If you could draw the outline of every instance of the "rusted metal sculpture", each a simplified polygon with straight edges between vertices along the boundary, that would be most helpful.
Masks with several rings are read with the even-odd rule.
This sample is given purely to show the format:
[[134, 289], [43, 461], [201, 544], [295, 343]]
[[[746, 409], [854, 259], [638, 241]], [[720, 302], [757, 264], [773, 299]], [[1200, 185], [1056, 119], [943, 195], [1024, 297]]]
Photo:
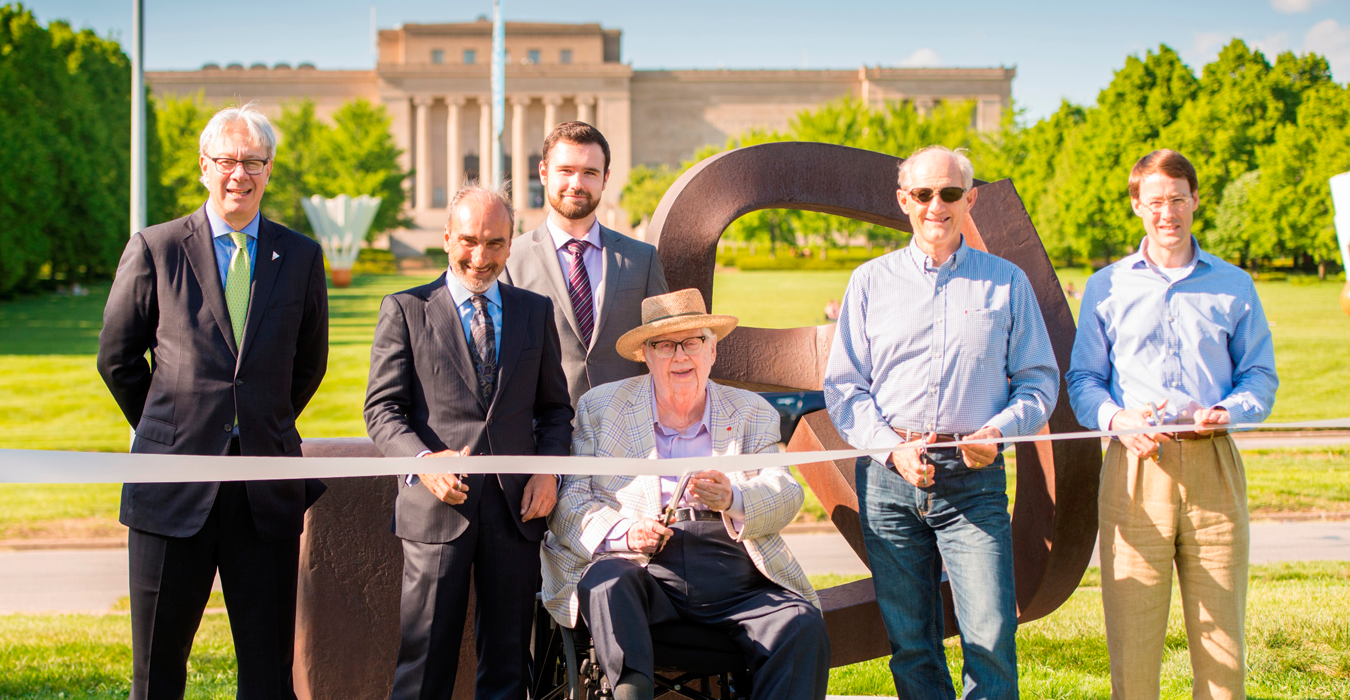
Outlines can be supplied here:
[[[699, 288], [711, 310], [717, 240], [730, 223], [748, 212], [772, 207], [831, 213], [908, 232], [911, 226], [895, 199], [898, 157], [828, 144], [788, 142], [765, 144], [721, 153], [699, 163], [677, 180], [659, 204], [648, 229], [648, 240], [657, 244], [671, 289]], [[1019, 622], [1031, 621], [1052, 612], [1074, 591], [1090, 559], [1096, 534], [1100, 444], [1093, 439], [1017, 445], [1017, 495], [1012, 520]], [[981, 194], [963, 230], [969, 244], [1012, 261], [1027, 274], [1035, 290], [1062, 375], [1068, 368], [1076, 324], [1051, 264], [1011, 182], [977, 183]], [[721, 342], [712, 377], [720, 382], [757, 390], [820, 390], [834, 326], [780, 330], [741, 327]], [[836, 667], [890, 654], [870, 579], [821, 591]], [[858, 511], [853, 461], [800, 465], [811, 487], [853, 549], [866, 562]], [[792, 439], [789, 450], [847, 449], [824, 411], [805, 417]], [[1062, 380], [1059, 399], [1047, 430], [1058, 433], [1082, 430], [1073, 416]], [[950, 592], [944, 588], [948, 636], [957, 633]]]

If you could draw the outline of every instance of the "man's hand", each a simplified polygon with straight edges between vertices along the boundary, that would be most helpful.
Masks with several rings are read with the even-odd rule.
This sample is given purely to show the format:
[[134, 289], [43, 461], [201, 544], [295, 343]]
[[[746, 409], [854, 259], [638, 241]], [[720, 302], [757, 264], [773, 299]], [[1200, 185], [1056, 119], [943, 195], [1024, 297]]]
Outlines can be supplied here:
[[1195, 433], [1203, 434], [1208, 434], [1217, 429], [1215, 426], [1227, 424], [1231, 422], [1231, 417], [1228, 411], [1223, 408], [1213, 408], [1209, 409], [1199, 409], [1194, 412], [1194, 421], [1196, 425]]
[[[998, 457], [998, 444], [973, 444], [960, 446], [964, 463], [970, 468], [975, 469], [986, 467], [991, 464]], [[1000, 429], [990, 426], [986, 426], [975, 432], [965, 436], [963, 438], [976, 439], [1002, 438], [1003, 436]]]
[[[463, 503], [467, 500], [468, 486], [453, 474], [439, 473], [417, 474], [422, 484], [441, 501], [451, 505], [458, 505]], [[466, 446], [459, 451], [447, 450], [425, 455], [424, 458], [468, 456], [470, 447]]]
[[556, 504], [557, 498], [557, 477], [550, 474], [537, 474], [532, 476], [526, 485], [522, 496], [521, 515], [522, 521], [528, 521], [537, 517], [546, 517], [552, 510]]
[[733, 495], [732, 488], [729, 478], [724, 474], [715, 470], [706, 470], [693, 475], [687, 488], [687, 493], [692, 500], [716, 512], [722, 512], [730, 508], [733, 502]]
[[650, 518], [642, 518], [632, 525], [628, 531], [626, 539], [628, 547], [631, 551], [639, 552], [649, 555], [655, 554], [664, 543], [665, 538], [673, 534], [673, 530], [664, 526], [657, 520]]
[[[1120, 440], [1127, 450], [1140, 460], [1157, 456], [1159, 443], [1172, 440], [1169, 435], [1161, 433], [1121, 435]], [[1147, 409], [1129, 410], [1123, 409], [1114, 414], [1108, 426], [1108, 430], [1124, 430], [1145, 427], [1153, 425], [1150, 413]], [[1157, 405], [1160, 410], [1166, 405], [1166, 400]]]
[[920, 459], [920, 450], [923, 445], [935, 443], [937, 437], [935, 433], [929, 433], [924, 438], [904, 443], [897, 450], [892, 452], [890, 456], [892, 463], [900, 475], [916, 487], [925, 487], [933, 485], [934, 481], [935, 469], [933, 465], [925, 463]]

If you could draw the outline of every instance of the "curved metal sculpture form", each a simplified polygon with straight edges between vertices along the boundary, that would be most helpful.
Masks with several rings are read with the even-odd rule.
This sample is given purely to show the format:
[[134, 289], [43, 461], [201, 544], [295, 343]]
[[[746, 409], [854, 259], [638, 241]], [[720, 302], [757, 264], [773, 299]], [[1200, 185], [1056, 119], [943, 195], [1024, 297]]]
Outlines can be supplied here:
[[[727, 226], [740, 216], [759, 209], [780, 208], [817, 211], [910, 231], [910, 224], [896, 201], [896, 172], [901, 159], [874, 152], [820, 143], [782, 142], [735, 149], [706, 159], [684, 174], [663, 197], [649, 225], [647, 239], [657, 245], [671, 289], [698, 287], [711, 310], [716, 245]], [[1017, 494], [1012, 519], [1019, 622], [1042, 618], [1063, 603], [1077, 586], [1090, 559], [1097, 531], [1097, 494], [1101, 449], [1095, 439], [1017, 445]], [[1050, 334], [1061, 376], [1068, 368], [1076, 326], [1059, 281], [1011, 181], [977, 184], [981, 194], [963, 229], [968, 243], [1016, 263], [1029, 276]], [[712, 377], [720, 382], [758, 390], [820, 390], [834, 326], [780, 330], [741, 327], [722, 342]], [[870, 579], [820, 591], [837, 666], [890, 654]], [[853, 461], [800, 465], [810, 485], [858, 556], [867, 561], [859, 520]], [[794, 451], [847, 448], [823, 410], [803, 419], [788, 449]], [[1058, 433], [1082, 430], [1071, 412], [1063, 380], [1060, 395], [1047, 431]], [[957, 633], [949, 591], [945, 590], [948, 636]]]

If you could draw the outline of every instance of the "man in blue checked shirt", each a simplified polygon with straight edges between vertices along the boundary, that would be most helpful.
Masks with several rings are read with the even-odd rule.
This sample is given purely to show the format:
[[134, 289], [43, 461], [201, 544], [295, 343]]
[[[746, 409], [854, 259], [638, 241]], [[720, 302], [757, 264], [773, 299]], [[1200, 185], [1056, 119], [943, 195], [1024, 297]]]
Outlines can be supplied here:
[[1195, 424], [1194, 432], [1121, 436], [1112, 440], [1104, 458], [1099, 499], [1103, 601], [1114, 698], [1157, 698], [1174, 563], [1178, 573], [1197, 698], [1244, 698], [1244, 621], [1249, 545], [1245, 474], [1240, 454], [1222, 425], [1265, 420], [1270, 412], [1278, 384], [1269, 329], [1250, 275], [1202, 250], [1190, 233], [1198, 201], [1196, 169], [1178, 152], [1159, 149], [1135, 164], [1129, 179], [1131, 204], [1147, 232], [1137, 252], [1092, 275], [1085, 288], [1068, 380], [1068, 394], [1079, 423], [1091, 429], [1128, 429], [1163, 423]]
[[915, 232], [909, 246], [858, 267], [847, 287], [824, 381], [825, 399], [834, 424], [849, 443], [858, 447], [898, 447], [883, 462], [868, 457], [857, 461], [856, 480], [865, 543], [892, 652], [890, 665], [899, 698], [955, 698], [943, 648], [943, 613], [939, 583], [945, 563], [955, 599], [964, 656], [964, 698], [1017, 698], [1018, 692], [1015, 644], [1016, 619], [1011, 534], [1003, 456], [995, 444], [926, 449], [922, 446], [962, 438], [991, 438], [1035, 434], [1045, 425], [1058, 395], [1059, 375], [1042, 316], [1027, 276], [1013, 263], [967, 246], [960, 229], [976, 199], [971, 162], [965, 155], [936, 145], [916, 152], [900, 166], [897, 197]]

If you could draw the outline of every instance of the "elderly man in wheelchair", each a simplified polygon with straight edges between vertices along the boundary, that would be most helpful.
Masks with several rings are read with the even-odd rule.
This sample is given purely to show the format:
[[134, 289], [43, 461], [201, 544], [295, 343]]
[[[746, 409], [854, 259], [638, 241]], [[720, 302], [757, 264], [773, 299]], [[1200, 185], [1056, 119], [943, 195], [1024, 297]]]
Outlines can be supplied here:
[[[565, 476], [543, 548], [543, 605], [561, 627], [588, 627], [596, 659], [617, 700], [653, 699], [662, 644], [740, 653], [741, 668], [749, 671], [752, 699], [820, 700], [826, 693], [830, 654], [828, 637], [816, 594], [778, 532], [794, 518], [803, 500], [803, 491], [786, 467], [728, 474], [708, 469], [678, 479], [653, 476]], [[649, 374], [596, 387], [581, 397], [572, 451], [585, 456], [668, 458], [717, 456], [777, 451], [779, 415], [757, 394], [709, 382], [718, 340], [735, 328], [736, 317], [708, 314], [698, 290], [689, 289], [646, 299], [642, 308], [643, 323], [617, 341], [619, 355], [648, 364]]]

